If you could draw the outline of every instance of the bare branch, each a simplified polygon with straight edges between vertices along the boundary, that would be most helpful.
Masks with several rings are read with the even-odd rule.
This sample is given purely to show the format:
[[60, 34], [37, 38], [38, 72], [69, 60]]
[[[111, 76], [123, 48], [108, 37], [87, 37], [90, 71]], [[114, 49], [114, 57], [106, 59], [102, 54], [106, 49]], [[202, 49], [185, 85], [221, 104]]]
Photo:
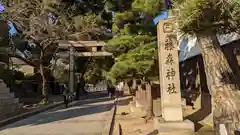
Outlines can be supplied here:
[[11, 53], [8, 55], [11, 57], [17, 58], [23, 61], [29, 65], [35, 67], [37, 67], [37, 65], [32, 62], [33, 61], [27, 60], [27, 59], [15, 54]]

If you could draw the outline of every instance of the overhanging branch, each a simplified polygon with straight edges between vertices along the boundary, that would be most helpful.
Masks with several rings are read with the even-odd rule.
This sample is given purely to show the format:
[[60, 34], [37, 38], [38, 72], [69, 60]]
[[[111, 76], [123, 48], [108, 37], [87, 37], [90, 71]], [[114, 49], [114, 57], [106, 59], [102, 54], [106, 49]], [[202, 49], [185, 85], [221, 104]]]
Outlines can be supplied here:
[[18, 55], [12, 54], [10, 52], [9, 57], [12, 57], [17, 58], [23, 61], [29, 65], [35, 67], [37, 67], [37, 65], [36, 65], [31, 61], [27, 60], [27, 59], [22, 57]]

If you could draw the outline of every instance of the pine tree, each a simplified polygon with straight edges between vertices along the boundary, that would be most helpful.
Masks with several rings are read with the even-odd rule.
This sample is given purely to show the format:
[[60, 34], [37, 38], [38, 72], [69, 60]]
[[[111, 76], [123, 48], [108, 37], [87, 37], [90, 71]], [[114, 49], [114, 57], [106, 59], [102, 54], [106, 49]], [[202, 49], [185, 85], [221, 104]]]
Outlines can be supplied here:
[[239, 33], [240, 15], [240, 0], [176, 0], [175, 7], [179, 9], [180, 13], [178, 17], [178, 22], [180, 30], [184, 33], [193, 35], [197, 36], [198, 41], [201, 49], [201, 53], [203, 58], [208, 85], [208, 89], [209, 89], [212, 96], [213, 116], [216, 130], [218, 135], [218, 127], [219, 123], [226, 123], [228, 132], [229, 135], [234, 135], [234, 132], [240, 128], [240, 115], [239, 113], [240, 109], [238, 103], [240, 98], [239, 93], [239, 78], [231, 69], [218, 41], [216, 34], [228, 34], [234, 32]]
[[[108, 43], [105, 49], [111, 52], [115, 55], [115, 63], [111, 69], [109, 73], [109, 77], [112, 82], [116, 83], [127, 78], [140, 79], [144, 85], [148, 85], [148, 93], [151, 93], [151, 90], [149, 86], [150, 82], [150, 77], [154, 76], [152, 70], [156, 63], [157, 55], [157, 48], [156, 29], [152, 21], [153, 17], [161, 10], [162, 4], [161, 0], [134, 0], [128, 8], [123, 11], [115, 12], [114, 15], [112, 30], [115, 35]], [[152, 107], [152, 103], [149, 103], [148, 115], [145, 120], [152, 118], [153, 114]], [[152, 102], [152, 99], [149, 100]]]

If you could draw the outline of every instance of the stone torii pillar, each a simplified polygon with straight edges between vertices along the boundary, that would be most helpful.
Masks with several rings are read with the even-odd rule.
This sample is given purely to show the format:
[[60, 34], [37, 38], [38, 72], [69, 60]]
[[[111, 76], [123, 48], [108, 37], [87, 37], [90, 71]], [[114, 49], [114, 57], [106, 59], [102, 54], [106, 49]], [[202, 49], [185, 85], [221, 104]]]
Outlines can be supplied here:
[[74, 52], [75, 54], [74, 47], [73, 46], [69, 46], [69, 92], [72, 93], [75, 91], [74, 88], [74, 83], [75, 85], [74, 80], [75, 76], [74, 75], [75, 59], [74, 54], [75, 56]]
[[183, 116], [181, 100], [180, 80], [179, 73], [178, 45], [177, 34], [177, 30], [174, 16], [168, 16], [168, 12], [166, 10], [165, 15], [167, 15], [163, 18], [158, 20], [157, 29], [158, 46], [159, 68], [159, 75], [161, 95], [161, 106], [162, 118], [156, 118], [154, 122], [155, 122], [155, 129], [158, 129], [160, 133], [164, 131], [171, 131], [175, 129], [187, 129], [194, 130], [194, 124], [189, 120], [183, 121]]
[[[69, 90], [70, 92], [74, 92], [75, 90], [74, 85], [75, 87], [75, 76], [74, 72], [75, 62], [75, 57], [99, 57], [108, 56], [112, 56], [112, 53], [106, 52], [99, 50], [98, 51], [98, 47], [102, 47], [106, 44], [105, 43], [104, 41], [72, 41], [64, 40], [60, 40], [58, 41], [60, 50], [59, 51], [56, 55], [61, 58], [65, 58], [69, 59], [69, 78], [68, 82], [69, 86]], [[82, 48], [85, 51], [81, 51]]]

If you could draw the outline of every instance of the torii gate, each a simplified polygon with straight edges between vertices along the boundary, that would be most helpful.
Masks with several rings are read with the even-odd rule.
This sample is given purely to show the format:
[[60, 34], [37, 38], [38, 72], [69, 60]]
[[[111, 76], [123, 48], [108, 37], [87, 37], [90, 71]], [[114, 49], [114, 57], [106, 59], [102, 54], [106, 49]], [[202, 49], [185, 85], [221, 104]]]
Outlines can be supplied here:
[[[106, 52], [102, 50], [102, 49], [105, 44], [105, 42], [103, 41], [71, 41], [61, 40], [57, 43], [59, 43], [59, 51], [56, 55], [62, 58], [69, 58], [69, 88], [70, 92], [74, 92], [74, 72], [75, 62], [74, 60], [75, 56], [78, 57], [97, 57], [108, 56], [112, 56], [112, 53]], [[70, 53], [66, 53], [67, 50]]]

